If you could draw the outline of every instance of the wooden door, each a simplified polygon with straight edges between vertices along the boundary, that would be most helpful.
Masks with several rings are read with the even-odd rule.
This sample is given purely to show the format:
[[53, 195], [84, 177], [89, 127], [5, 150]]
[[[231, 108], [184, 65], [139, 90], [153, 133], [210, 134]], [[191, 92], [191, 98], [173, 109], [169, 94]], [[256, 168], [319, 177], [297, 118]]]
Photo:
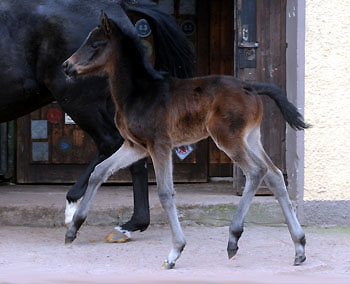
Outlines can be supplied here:
[[[235, 58], [234, 47], [235, 38], [234, 27], [234, 1], [230, 0], [220, 0], [218, 1], [209, 1], [209, 8], [210, 12], [209, 17], [209, 21], [210, 25], [209, 30], [209, 74], [217, 74], [234, 75]], [[209, 177], [232, 177], [232, 163], [226, 154], [218, 149], [213, 141], [209, 138]]]
[[[284, 90], [286, 87], [286, 18], [286, 0], [237, 0], [237, 11], [236, 16], [237, 22], [236, 63], [236, 76], [247, 81], [256, 81], [273, 83]], [[281, 169], [286, 176], [285, 155], [285, 123], [280, 111], [271, 99], [263, 96], [264, 112], [262, 125], [261, 129], [263, 146], [275, 165]], [[235, 168], [234, 173], [235, 185], [239, 194], [241, 193], [244, 180], [242, 173]], [[259, 190], [261, 194], [269, 193], [264, 183]]]
[[[91, 138], [76, 125], [60, 108], [58, 104], [53, 103], [17, 120], [17, 182], [22, 183], [72, 183], [77, 180], [96, 153], [96, 148]], [[208, 177], [208, 152], [207, 140], [197, 144], [194, 151], [182, 161], [174, 153], [174, 181], [179, 182], [206, 182]], [[196, 1], [162, 0], [155, 1], [164, 12], [172, 13], [192, 43], [194, 50], [197, 54], [201, 47], [196, 43], [201, 36], [202, 29], [197, 25]], [[147, 24], [139, 17], [134, 16], [133, 22], [140, 27], [140, 38], [148, 49], [152, 62], [153, 59], [152, 34], [148, 32]], [[131, 177], [128, 170], [122, 170], [110, 178], [109, 182], [131, 182]], [[154, 172], [150, 159], [149, 162], [149, 181], [155, 181]], [[197, 63], [199, 67], [206, 64], [197, 55]], [[205, 69], [197, 74], [208, 74]]]
[[22, 183], [72, 183], [81, 175], [87, 164], [95, 156], [96, 148], [91, 138], [74, 123], [61, 109], [58, 104], [52, 103], [17, 120], [17, 182]]

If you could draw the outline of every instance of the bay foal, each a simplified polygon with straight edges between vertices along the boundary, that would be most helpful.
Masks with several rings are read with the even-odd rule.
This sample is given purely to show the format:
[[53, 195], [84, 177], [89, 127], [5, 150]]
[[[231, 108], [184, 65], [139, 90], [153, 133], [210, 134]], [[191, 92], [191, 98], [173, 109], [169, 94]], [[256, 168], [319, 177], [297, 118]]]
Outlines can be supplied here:
[[107, 74], [113, 99], [117, 109], [115, 120], [117, 126], [125, 141], [121, 148], [109, 158], [96, 167], [90, 178], [87, 191], [66, 234], [66, 242], [72, 242], [76, 237], [77, 231], [85, 220], [93, 197], [103, 181], [107, 180], [114, 172], [150, 155], [155, 169], [159, 197], [162, 205], [167, 214], [172, 232], [173, 246], [163, 266], [168, 269], [173, 268], [186, 244], [177, 214], [172, 174], [172, 149], [177, 146], [195, 143], [210, 136], [219, 148], [241, 167], [246, 177], [246, 183], [243, 195], [229, 229], [228, 254], [229, 258], [233, 257], [238, 249], [237, 243], [243, 231], [244, 219], [258, 186], [264, 178], [282, 207], [295, 248], [295, 264], [299, 266], [305, 259], [305, 236], [297, 219], [289, 198], [281, 171], [274, 165], [264, 151], [260, 139], [260, 126], [263, 114], [263, 109], [260, 95], [267, 95], [276, 102], [287, 122], [295, 129], [303, 129], [307, 127], [298, 111], [286, 98], [278, 88], [272, 85], [260, 83], [250, 84], [236, 79], [230, 76], [211, 76], [188, 79], [176, 79], [153, 69], [149, 64], [135, 32], [130, 33], [130, 23], [110, 19], [102, 12], [100, 25], [91, 32], [83, 44], [63, 65], [67, 75], [73, 77], [91, 74]]

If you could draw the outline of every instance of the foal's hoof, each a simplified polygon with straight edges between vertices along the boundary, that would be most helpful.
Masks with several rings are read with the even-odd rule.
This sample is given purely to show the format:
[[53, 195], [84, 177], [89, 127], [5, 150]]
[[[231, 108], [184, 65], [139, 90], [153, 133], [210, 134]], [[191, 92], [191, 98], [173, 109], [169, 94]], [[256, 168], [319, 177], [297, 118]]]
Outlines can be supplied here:
[[298, 256], [295, 258], [294, 265], [297, 266], [301, 265], [306, 259], [306, 256], [304, 255], [302, 256]]
[[162, 264], [161, 268], [165, 270], [173, 269], [175, 267], [175, 263], [169, 263], [167, 260]]
[[114, 231], [110, 233], [105, 237], [104, 241], [108, 243], [123, 243], [127, 242], [131, 240], [130, 233], [124, 232], [122, 232], [117, 226]]
[[227, 251], [229, 260], [230, 259], [234, 256], [235, 256], [238, 250], [238, 246], [234, 247], [236, 248], [228, 248]]

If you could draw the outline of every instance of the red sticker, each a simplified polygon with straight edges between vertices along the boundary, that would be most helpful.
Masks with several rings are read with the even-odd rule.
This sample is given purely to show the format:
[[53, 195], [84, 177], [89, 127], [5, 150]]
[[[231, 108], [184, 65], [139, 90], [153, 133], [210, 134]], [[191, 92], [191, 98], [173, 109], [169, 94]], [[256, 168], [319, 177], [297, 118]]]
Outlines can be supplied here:
[[59, 109], [55, 108], [50, 109], [47, 113], [47, 119], [50, 123], [55, 124], [59, 123], [61, 121], [62, 117], [62, 113]]

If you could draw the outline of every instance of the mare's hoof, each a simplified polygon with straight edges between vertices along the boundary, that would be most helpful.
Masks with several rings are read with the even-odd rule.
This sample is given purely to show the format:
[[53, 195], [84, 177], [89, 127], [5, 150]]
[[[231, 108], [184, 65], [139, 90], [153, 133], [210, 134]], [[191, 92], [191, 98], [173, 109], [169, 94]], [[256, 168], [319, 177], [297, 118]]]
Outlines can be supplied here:
[[236, 246], [236, 247], [232, 249], [230, 248], [227, 249], [228, 257], [230, 259], [234, 256], [235, 256], [238, 250], [238, 246]]
[[161, 268], [165, 270], [173, 269], [175, 267], [175, 263], [169, 263], [167, 260], [162, 264]]
[[74, 236], [66, 235], [65, 238], [65, 245], [71, 244], [75, 239], [76, 238], [75, 234]]
[[299, 256], [295, 258], [294, 265], [297, 266], [301, 265], [306, 259], [306, 257], [304, 254], [303, 256]]
[[107, 235], [104, 239], [105, 242], [110, 243], [123, 243], [127, 242], [131, 240], [130, 236], [120, 231], [115, 229], [115, 230]]

